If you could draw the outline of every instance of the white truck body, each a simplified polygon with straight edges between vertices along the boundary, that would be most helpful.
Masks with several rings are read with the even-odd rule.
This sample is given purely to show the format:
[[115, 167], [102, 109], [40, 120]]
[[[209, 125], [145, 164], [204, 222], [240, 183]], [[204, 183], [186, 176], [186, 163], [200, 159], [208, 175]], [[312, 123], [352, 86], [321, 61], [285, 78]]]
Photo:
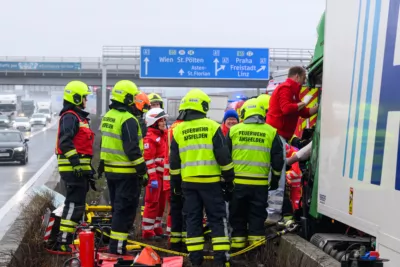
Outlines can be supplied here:
[[52, 115], [52, 107], [51, 102], [38, 102], [37, 104], [38, 108], [37, 113], [40, 113], [45, 114], [48, 121], [51, 121]]
[[0, 95], [0, 112], [2, 115], [6, 115], [10, 117], [10, 119], [14, 119], [12, 118], [17, 115], [18, 105], [17, 95], [15, 94], [8, 94], [6, 95]]
[[377, 249], [382, 257], [391, 260], [383, 266], [400, 267], [400, 229], [399, 225], [400, 185], [400, 152], [399, 148], [400, 104], [400, 0], [370, 1], [327, 0], [325, 30], [323, 86], [321, 104], [321, 129], [319, 159], [318, 212], [376, 237], [377, 241]]
[[209, 95], [209, 96], [211, 100], [209, 111], [207, 113], [207, 117], [219, 123], [221, 123], [223, 119], [226, 107], [227, 107], [228, 103], [228, 96], [222, 95]]
[[[228, 103], [228, 96], [222, 95], [209, 95], [209, 96], [211, 100], [209, 111], [207, 113], [207, 117], [219, 123], [221, 123], [222, 122], [226, 107], [227, 107]], [[181, 102], [181, 99], [168, 99], [166, 100], [167, 104], [167, 112], [169, 116], [169, 120], [172, 121], [176, 120], [179, 114], [179, 106]]]

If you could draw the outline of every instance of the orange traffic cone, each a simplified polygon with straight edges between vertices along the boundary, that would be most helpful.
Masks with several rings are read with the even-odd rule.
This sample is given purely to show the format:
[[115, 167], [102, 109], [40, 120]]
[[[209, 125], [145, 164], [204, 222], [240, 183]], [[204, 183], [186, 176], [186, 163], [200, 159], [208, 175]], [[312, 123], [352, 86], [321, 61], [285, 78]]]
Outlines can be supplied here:
[[161, 264], [161, 259], [159, 255], [150, 247], [145, 247], [141, 252], [134, 262], [140, 264], [151, 266], [153, 266], [156, 264]]

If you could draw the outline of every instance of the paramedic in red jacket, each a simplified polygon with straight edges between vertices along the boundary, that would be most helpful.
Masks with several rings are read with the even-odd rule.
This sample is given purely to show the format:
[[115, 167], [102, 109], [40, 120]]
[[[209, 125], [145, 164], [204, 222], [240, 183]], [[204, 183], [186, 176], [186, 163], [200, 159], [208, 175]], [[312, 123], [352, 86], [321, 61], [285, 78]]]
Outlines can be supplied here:
[[144, 158], [146, 162], [148, 177], [148, 183], [146, 187], [145, 202], [145, 207], [142, 222], [142, 237], [145, 239], [160, 240], [163, 236], [162, 223], [162, 219], [166, 202], [166, 193], [163, 189], [164, 160], [165, 150], [167, 139], [166, 119], [167, 115], [162, 108], [153, 108], [146, 113], [146, 117], [147, 133], [144, 139]]
[[[306, 79], [306, 72], [304, 68], [297, 66], [289, 69], [287, 80], [279, 85], [274, 91], [270, 99], [267, 119], [267, 123], [277, 129], [277, 132], [280, 137], [284, 149], [286, 144], [286, 143], [290, 141], [295, 131], [299, 117], [308, 118], [317, 113], [318, 107], [306, 108], [306, 104], [300, 100], [300, 90]], [[285, 176], [286, 164], [284, 164], [280, 179], [278, 184], [271, 185], [269, 193], [268, 206], [267, 210], [268, 212], [267, 224], [273, 224], [282, 219], [282, 208], [284, 199], [286, 175]], [[286, 158], [286, 154], [281, 156]]]
[[267, 119], [267, 123], [276, 128], [279, 135], [287, 141], [291, 139], [295, 131], [299, 117], [308, 118], [317, 113], [318, 107], [306, 108], [306, 103], [302, 102], [299, 96], [301, 88], [305, 81], [306, 77], [306, 72], [304, 68], [297, 66], [289, 69], [288, 77], [286, 81], [278, 86], [273, 93], [270, 100]]

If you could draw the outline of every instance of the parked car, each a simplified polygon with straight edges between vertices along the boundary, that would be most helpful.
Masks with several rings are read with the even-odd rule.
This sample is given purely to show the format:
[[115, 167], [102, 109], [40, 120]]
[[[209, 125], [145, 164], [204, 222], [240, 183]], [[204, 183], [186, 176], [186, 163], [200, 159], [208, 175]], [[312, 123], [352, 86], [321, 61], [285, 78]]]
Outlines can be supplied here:
[[37, 125], [41, 125], [46, 126], [47, 120], [47, 118], [45, 114], [40, 113], [36, 113], [32, 115], [30, 122], [31, 126]]
[[11, 122], [8, 116], [6, 115], [0, 115], [0, 128], [10, 128], [12, 126], [11, 123]]
[[15, 130], [0, 130], [0, 162], [12, 162], [19, 161], [24, 166], [28, 161], [28, 144], [29, 139], [24, 138], [23, 134], [19, 131]]
[[15, 120], [13, 124], [13, 128], [22, 131], [30, 131], [31, 129], [31, 125], [29, 119], [26, 117], [16, 117]]

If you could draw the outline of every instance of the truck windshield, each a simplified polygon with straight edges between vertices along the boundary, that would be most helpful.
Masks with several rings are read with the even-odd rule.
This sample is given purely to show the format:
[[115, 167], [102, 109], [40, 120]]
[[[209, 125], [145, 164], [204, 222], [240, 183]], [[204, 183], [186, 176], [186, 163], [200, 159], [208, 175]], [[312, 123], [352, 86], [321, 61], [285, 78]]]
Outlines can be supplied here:
[[41, 113], [45, 113], [43, 114], [50, 113], [49, 109], [39, 109], [38, 112]]
[[15, 111], [16, 109], [16, 105], [14, 104], [0, 104], [0, 111], [8, 112], [9, 111]]

